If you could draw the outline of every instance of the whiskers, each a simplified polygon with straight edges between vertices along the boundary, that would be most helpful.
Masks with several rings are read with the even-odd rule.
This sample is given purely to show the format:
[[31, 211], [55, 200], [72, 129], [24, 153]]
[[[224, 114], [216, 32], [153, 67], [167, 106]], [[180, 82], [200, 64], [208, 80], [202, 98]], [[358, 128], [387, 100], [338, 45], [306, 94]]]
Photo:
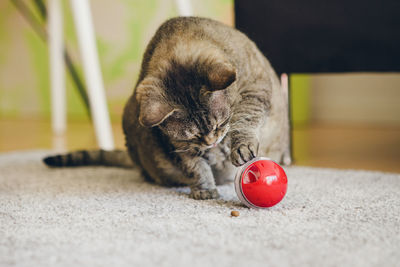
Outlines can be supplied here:
[[179, 148], [172, 151], [169, 153], [190, 153], [196, 156], [201, 156], [205, 153], [204, 148], [195, 146], [191, 146], [193, 147], [189, 147]]
[[191, 148], [187, 148], [185, 149], [177, 149], [173, 151], [170, 152], [172, 153], [182, 153], [187, 152], [191, 150]]

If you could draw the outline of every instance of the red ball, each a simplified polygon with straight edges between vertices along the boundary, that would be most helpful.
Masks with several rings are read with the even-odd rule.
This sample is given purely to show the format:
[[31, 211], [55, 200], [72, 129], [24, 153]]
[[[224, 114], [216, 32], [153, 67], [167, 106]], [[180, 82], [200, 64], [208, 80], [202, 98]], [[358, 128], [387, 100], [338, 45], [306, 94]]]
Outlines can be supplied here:
[[287, 177], [282, 167], [273, 161], [267, 158], [263, 158], [259, 157], [254, 159], [243, 165], [236, 175], [235, 182], [235, 189], [238, 196], [242, 203], [251, 208], [267, 208], [275, 205], [281, 201], [285, 195], [287, 190]]

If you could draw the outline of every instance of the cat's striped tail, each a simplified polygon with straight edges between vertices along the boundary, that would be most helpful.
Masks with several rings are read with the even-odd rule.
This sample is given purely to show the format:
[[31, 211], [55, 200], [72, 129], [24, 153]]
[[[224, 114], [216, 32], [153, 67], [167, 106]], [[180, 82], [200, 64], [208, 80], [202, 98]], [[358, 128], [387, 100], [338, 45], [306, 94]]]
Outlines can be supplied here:
[[109, 151], [105, 150], [83, 150], [77, 151], [47, 157], [42, 160], [47, 166], [52, 167], [66, 167], [89, 166], [106, 166], [115, 167], [132, 168], [133, 164], [129, 156], [127, 151], [119, 150], [113, 150]]

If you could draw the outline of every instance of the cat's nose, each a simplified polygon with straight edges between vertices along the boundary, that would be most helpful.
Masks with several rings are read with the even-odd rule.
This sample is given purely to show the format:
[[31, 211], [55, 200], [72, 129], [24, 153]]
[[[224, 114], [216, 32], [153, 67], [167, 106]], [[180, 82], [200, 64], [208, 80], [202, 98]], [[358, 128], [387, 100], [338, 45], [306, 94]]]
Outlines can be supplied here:
[[216, 143], [217, 139], [218, 139], [216, 135], [215, 137], [214, 134], [211, 134], [206, 136], [205, 135], [204, 140], [207, 145], [214, 145], [212, 144]]

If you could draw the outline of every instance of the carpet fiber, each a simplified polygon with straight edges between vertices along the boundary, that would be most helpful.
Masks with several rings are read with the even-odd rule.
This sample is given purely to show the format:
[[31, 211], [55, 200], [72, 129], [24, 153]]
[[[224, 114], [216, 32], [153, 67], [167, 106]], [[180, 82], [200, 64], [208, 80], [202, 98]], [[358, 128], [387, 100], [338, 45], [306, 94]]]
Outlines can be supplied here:
[[[0, 266], [212, 266], [400, 266], [400, 175], [388, 173], [296, 167], [286, 168], [289, 183], [287, 195], [281, 203], [267, 210], [254, 210], [243, 207], [238, 201], [232, 184], [219, 187], [222, 199], [199, 201], [188, 198], [188, 188], [164, 188], [144, 182], [136, 171], [112, 168], [49, 169], [41, 163], [41, 159], [46, 153], [42, 151], [0, 154]], [[240, 211], [240, 217], [230, 217], [231, 209]]]

